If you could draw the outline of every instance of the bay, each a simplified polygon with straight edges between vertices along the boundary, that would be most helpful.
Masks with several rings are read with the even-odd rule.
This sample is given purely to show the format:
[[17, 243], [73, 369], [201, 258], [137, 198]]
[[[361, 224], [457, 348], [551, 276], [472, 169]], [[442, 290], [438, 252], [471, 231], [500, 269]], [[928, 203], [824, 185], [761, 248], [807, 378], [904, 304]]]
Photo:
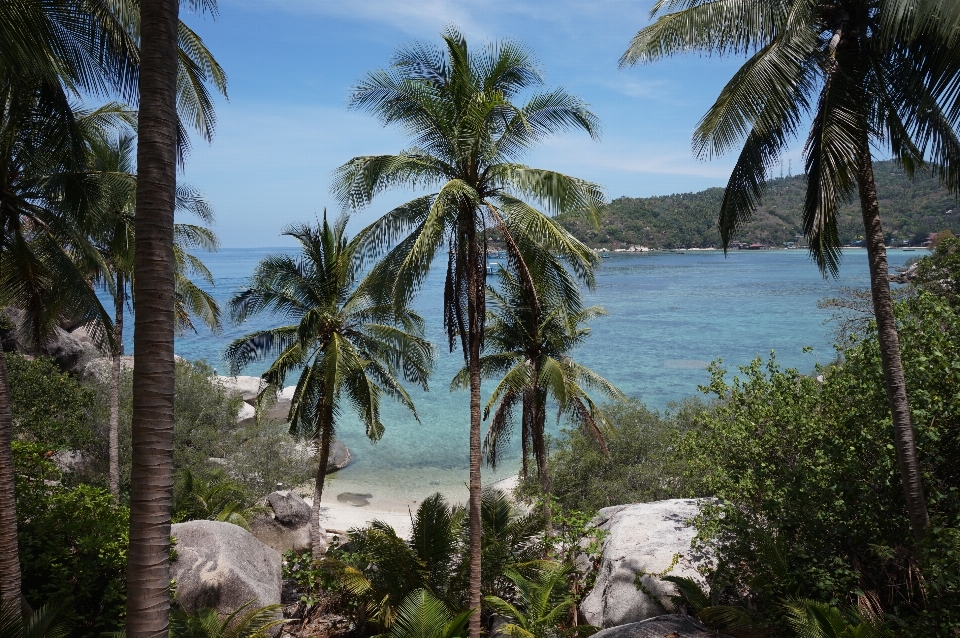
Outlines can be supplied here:
[[[803, 250], [737, 251], [687, 251], [683, 253], [613, 253], [596, 272], [596, 290], [586, 293], [586, 304], [604, 306], [609, 314], [592, 322], [592, 337], [574, 353], [576, 359], [618, 385], [624, 393], [658, 410], [697, 393], [697, 386], [708, 381], [707, 363], [719, 358], [732, 373], [755, 357], [767, 357], [773, 350], [783, 367], [794, 367], [805, 373], [834, 360], [831, 326], [824, 323], [831, 313], [816, 307], [818, 299], [836, 294], [840, 286], [868, 288], [869, 276], [865, 250], [846, 250], [838, 279], [824, 279]], [[433, 269], [414, 305], [426, 319], [428, 337], [438, 346], [438, 359], [428, 392], [411, 389], [420, 420], [390, 401], [384, 403], [383, 416], [386, 432], [378, 443], [367, 442], [361, 422], [347, 415], [338, 426], [337, 435], [353, 450], [354, 462], [336, 476], [342, 486], [378, 485], [384, 489], [420, 493], [453, 484], [462, 485], [466, 479], [469, 418], [467, 392], [449, 392], [449, 381], [464, 363], [461, 351], [449, 352], [442, 324], [443, 263]], [[266, 249], [225, 249], [218, 253], [201, 255], [217, 282], [211, 293], [225, 307], [232, 294], [243, 288], [258, 261], [269, 254], [292, 250]], [[228, 342], [249, 332], [280, 323], [276, 317], [255, 317], [240, 325], [226, 325], [222, 334], [214, 336], [203, 330], [177, 338], [176, 353], [191, 360], [204, 359], [225, 375], [228, 369], [221, 356]], [[514, 436], [514, 444], [499, 472], [484, 474], [493, 479], [516, 473], [519, 462], [519, 443]], [[891, 249], [888, 254], [891, 269], [922, 253]], [[243, 369], [242, 374], [258, 375], [268, 366], [266, 362]], [[561, 425], [551, 417], [550, 428], [555, 433]], [[485, 397], [495, 384], [487, 381]]]

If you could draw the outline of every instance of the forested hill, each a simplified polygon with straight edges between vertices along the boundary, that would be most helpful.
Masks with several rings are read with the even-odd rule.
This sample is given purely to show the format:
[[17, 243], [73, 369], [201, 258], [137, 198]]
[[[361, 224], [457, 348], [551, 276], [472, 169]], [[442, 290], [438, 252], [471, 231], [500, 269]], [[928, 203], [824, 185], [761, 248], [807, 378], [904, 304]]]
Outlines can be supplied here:
[[[642, 198], [620, 197], [609, 204], [598, 228], [583, 220], [560, 218], [565, 227], [590, 246], [613, 248], [640, 245], [654, 248], [701, 247], [720, 246], [716, 221], [724, 189], [712, 188], [701, 192]], [[947, 228], [960, 235], [960, 206], [955, 197], [939, 186], [937, 178], [925, 173], [912, 181], [891, 160], [874, 164], [884, 230], [889, 239], [920, 243], [930, 234]], [[750, 222], [733, 240], [777, 246], [796, 239], [801, 232], [800, 219], [806, 184], [805, 176], [800, 175], [772, 180], [763, 201]], [[854, 200], [840, 208], [839, 219], [840, 239], [846, 244], [862, 238], [862, 224], [858, 201]]]

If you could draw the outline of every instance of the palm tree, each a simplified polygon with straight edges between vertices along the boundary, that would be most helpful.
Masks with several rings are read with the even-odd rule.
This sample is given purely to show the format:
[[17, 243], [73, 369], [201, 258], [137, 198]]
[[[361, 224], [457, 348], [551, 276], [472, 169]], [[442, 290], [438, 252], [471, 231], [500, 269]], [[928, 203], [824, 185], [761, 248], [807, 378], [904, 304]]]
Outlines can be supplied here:
[[[198, 38], [178, 20], [179, 0], [155, 0], [140, 3], [126, 0], [120, 5], [132, 32], [139, 35], [140, 53], [134, 277], [134, 293], [138, 310], [134, 318], [134, 346], [130, 536], [127, 576], [127, 632], [135, 638], [166, 633], [169, 622], [169, 538], [172, 510], [173, 461], [174, 345], [176, 314], [173, 302], [176, 292], [174, 211], [176, 206], [176, 171], [187, 146], [184, 120], [209, 140], [213, 127], [213, 108], [205, 89], [205, 82], [211, 82], [225, 94], [225, 76]], [[190, 0], [191, 7], [216, 13], [216, 0]]]
[[[529, 147], [560, 130], [581, 129], [596, 137], [599, 122], [582, 101], [561, 89], [535, 94], [521, 107], [510, 102], [522, 91], [544, 82], [528, 50], [513, 42], [493, 43], [480, 53], [471, 53], [464, 38], [452, 27], [443, 34], [443, 49], [419, 43], [398, 52], [391, 67], [371, 73], [354, 90], [350, 106], [376, 115], [384, 123], [404, 126], [415, 146], [395, 155], [355, 157], [338, 169], [334, 192], [345, 208], [364, 208], [378, 194], [394, 186], [437, 187], [437, 191], [417, 198], [391, 211], [362, 231], [364, 254], [387, 255], [374, 270], [373, 278], [384, 283], [381, 291], [401, 306], [415, 294], [442, 246], [448, 249], [443, 315], [451, 351], [459, 338], [470, 377], [470, 491], [471, 569], [469, 607], [480, 606], [481, 554], [480, 536], [481, 452], [480, 354], [482, 349], [485, 313], [485, 251], [490, 230], [495, 231], [506, 244], [512, 266], [523, 269], [520, 245], [527, 242], [560, 256], [589, 283], [597, 256], [524, 198], [540, 201], [549, 212], [595, 215], [604, 198], [597, 185], [552, 171], [531, 168], [516, 162]], [[470, 638], [480, 638], [480, 616], [473, 616], [470, 623]]]
[[[546, 563], [532, 578], [526, 578], [511, 568], [505, 572], [516, 588], [518, 603], [513, 604], [497, 596], [488, 596], [484, 600], [499, 613], [511, 621], [502, 627], [501, 631], [512, 638], [550, 638], [557, 635], [557, 629], [566, 619], [567, 613], [575, 604], [573, 597], [565, 590], [569, 567], [559, 564]], [[597, 631], [597, 627], [581, 626], [576, 633], [580, 635], [589, 635]]]
[[[545, 496], [544, 511], [549, 525], [550, 511], [550, 493], [545, 432], [547, 399], [552, 398], [558, 406], [558, 415], [567, 414], [580, 426], [595, 436], [605, 451], [606, 445], [600, 427], [606, 422], [602, 412], [584, 388], [599, 392], [613, 400], [626, 400], [625, 396], [611, 383], [591, 370], [575, 362], [569, 353], [589, 336], [591, 330], [581, 324], [606, 312], [598, 306], [582, 308], [579, 290], [559, 264], [554, 269], [555, 277], [533, 277], [536, 295], [528, 294], [529, 288], [508, 270], [500, 270], [498, 288], [487, 288], [488, 303], [494, 308], [488, 314], [485, 333], [485, 346], [490, 353], [480, 358], [481, 373], [487, 378], [502, 377], [484, 409], [484, 420], [495, 409], [484, 443], [484, 451], [488, 463], [495, 468], [513, 427], [513, 412], [517, 405], [521, 405], [521, 444], [524, 476], [526, 476], [528, 450], [532, 446], [540, 483]], [[468, 380], [466, 369], [460, 371], [451, 383], [451, 389], [464, 389]]]
[[175, 315], [172, 301], [175, 289], [173, 245], [179, 120], [177, 109], [178, 51], [178, 0], [155, 0], [142, 3], [139, 14], [140, 36], [140, 58], [134, 275], [137, 310], [134, 319], [134, 347], [131, 488], [130, 500], [130, 537], [127, 573], [127, 634], [134, 638], [167, 634], [169, 624], [169, 553], [173, 476], [174, 375], [175, 371], [174, 348]]
[[223, 619], [215, 609], [203, 608], [190, 613], [178, 609], [172, 613], [170, 637], [175, 638], [266, 638], [272, 635], [273, 630], [290, 621], [278, 617], [281, 612], [281, 605], [270, 605], [259, 608], [253, 607], [255, 600], [251, 600]]
[[[123, 321], [129, 298], [128, 289], [132, 282], [135, 238], [134, 229], [134, 216], [136, 181], [133, 153], [136, 138], [127, 132], [114, 136], [101, 131], [90, 142], [91, 154], [90, 169], [103, 183], [98, 199], [103, 215], [103, 227], [93, 231], [95, 243], [109, 270], [96, 275], [114, 298], [114, 347], [112, 351], [109, 429], [109, 487], [116, 500], [119, 495], [119, 458], [118, 451], [119, 389], [123, 351]], [[187, 251], [198, 248], [214, 251], [218, 248], [218, 239], [210, 228], [177, 222], [174, 227], [174, 258], [176, 289], [174, 300], [177, 331], [196, 330], [190, 316], [196, 315], [216, 333], [221, 329], [219, 306], [213, 298], [189, 279], [188, 275], [200, 276], [208, 285], [214, 285], [212, 276], [200, 260]], [[207, 225], [213, 222], [212, 207], [192, 188], [181, 183], [176, 190], [176, 210], [190, 212]]]
[[447, 607], [443, 602], [435, 597], [425, 588], [410, 593], [402, 602], [398, 608], [396, 622], [392, 625], [390, 633], [386, 635], [392, 638], [460, 638], [465, 635], [469, 618], [474, 614], [474, 610], [467, 610], [455, 615]]
[[367, 436], [372, 440], [381, 438], [384, 428], [380, 420], [380, 401], [383, 394], [399, 401], [418, 418], [413, 401], [397, 379], [398, 375], [425, 388], [434, 358], [433, 346], [422, 337], [423, 320], [408, 308], [375, 302], [359, 279], [362, 271], [358, 255], [359, 241], [347, 242], [344, 216], [331, 228], [325, 217], [319, 227], [292, 226], [283, 233], [299, 241], [302, 252], [300, 260], [281, 254], [266, 257], [256, 268], [250, 288], [237, 294], [231, 301], [232, 318], [238, 323], [264, 311], [274, 311], [297, 323], [259, 331], [237, 339], [229, 345], [226, 355], [234, 375], [252, 361], [276, 357], [262, 377], [272, 389], [282, 388], [287, 374], [300, 370], [289, 413], [291, 433], [318, 442], [316, 478], [311, 522], [314, 556], [319, 557], [324, 546], [319, 532], [319, 509], [328, 462], [329, 450], [340, 413], [351, 406], [365, 423]]
[[[66, 121], [51, 111], [42, 94], [46, 88], [11, 82], [0, 86], [0, 228], [0, 307], [10, 305], [26, 310], [26, 331], [38, 346], [55, 329], [58, 321], [63, 318], [92, 323], [94, 335], [109, 341], [102, 328], [110, 324], [109, 316], [100, 304], [85, 275], [104, 264], [87, 238], [87, 229], [95, 222], [96, 208], [90, 205], [98, 186], [85, 169], [85, 156], [75, 154], [74, 135], [81, 137], [122, 115], [113, 104], [91, 112], [74, 111]], [[0, 596], [7, 600], [20, 600], [20, 581], [17, 548], [15, 501], [0, 511]], [[12, 469], [10, 400], [5, 361], [0, 356], [0, 503], [15, 496]]]
[[960, 189], [960, 96], [956, 91], [960, 67], [955, 34], [960, 26], [960, 5], [942, 0], [777, 0], [747, 4], [721, 0], [660, 0], [652, 11], [659, 19], [635, 35], [620, 64], [650, 62], [670, 55], [697, 51], [750, 56], [700, 122], [693, 139], [694, 152], [703, 159], [723, 153], [744, 142], [724, 195], [718, 223], [724, 246], [751, 215], [764, 192], [767, 175], [808, 116], [813, 116], [804, 151], [808, 184], [802, 219], [812, 256], [824, 274], [837, 274], [840, 250], [836, 221], [837, 205], [857, 192], [860, 200], [870, 267], [872, 298], [907, 510], [915, 539], [922, 539], [929, 521], [922, 485], [888, 281], [888, 268], [872, 164], [871, 144], [886, 147], [910, 175], [930, 160], [942, 183], [953, 191]]

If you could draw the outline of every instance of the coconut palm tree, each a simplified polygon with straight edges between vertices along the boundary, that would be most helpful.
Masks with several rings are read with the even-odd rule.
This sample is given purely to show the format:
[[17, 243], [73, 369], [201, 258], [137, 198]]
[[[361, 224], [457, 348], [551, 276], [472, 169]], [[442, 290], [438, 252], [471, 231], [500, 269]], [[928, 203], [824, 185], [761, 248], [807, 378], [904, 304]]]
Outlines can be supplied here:
[[[442, 247], [448, 249], [443, 316], [451, 351], [459, 338], [470, 377], [470, 480], [471, 578], [469, 607], [480, 607], [481, 377], [479, 364], [485, 317], [485, 251], [490, 231], [496, 233], [506, 244], [512, 266], [524, 269], [518, 243], [533, 241], [545, 251], [560, 255], [589, 284], [597, 256], [527, 200], [539, 202], [549, 212], [586, 214], [594, 217], [604, 198], [596, 184], [551, 171], [531, 168], [517, 162], [526, 150], [553, 133], [577, 128], [597, 137], [598, 121], [581, 100], [560, 89], [534, 94], [522, 106], [512, 103], [522, 91], [542, 85], [543, 81], [529, 51], [514, 42], [493, 43], [478, 53], [470, 50], [465, 39], [452, 27], [443, 34], [443, 48], [418, 43], [397, 53], [391, 67], [371, 73], [353, 91], [351, 107], [374, 114], [385, 124], [399, 124], [411, 135], [414, 146], [395, 155], [355, 157], [338, 169], [333, 192], [346, 208], [361, 209], [385, 189], [410, 186], [437, 189], [390, 211], [363, 231], [364, 255], [385, 255], [372, 275], [384, 284], [380, 290], [401, 306], [415, 294]], [[470, 638], [480, 638], [480, 620], [476, 615], [470, 620]]]
[[[111, 104], [95, 111], [75, 111], [66, 122], [52, 110], [42, 94], [48, 89], [39, 84], [29, 88], [23, 83], [0, 84], [0, 273], [0, 307], [14, 306], [26, 311], [25, 335], [39, 345], [56, 329], [58, 320], [66, 318], [78, 323], [91, 322], [93, 335], [108, 343], [109, 339], [102, 329], [111, 323], [85, 276], [104, 264], [87, 238], [87, 231], [95, 222], [96, 208], [90, 204], [96, 195], [97, 184], [86, 170], [84, 157], [75, 154], [74, 133], [83, 136], [122, 117], [122, 111]], [[21, 598], [14, 500], [0, 514], [0, 597], [16, 601]], [[5, 363], [0, 356], [0, 505], [13, 495], [9, 390]]]
[[283, 233], [299, 241], [302, 253], [299, 259], [282, 254], [267, 257], [257, 266], [249, 288], [237, 294], [230, 302], [232, 318], [238, 323], [265, 311], [275, 312], [296, 323], [251, 333], [232, 342], [225, 353], [234, 375], [251, 362], [268, 357], [275, 359], [262, 377], [274, 391], [283, 387], [287, 374], [300, 371], [289, 414], [291, 433], [317, 442], [317, 467], [311, 526], [315, 558], [321, 555], [323, 546], [319, 531], [319, 510], [331, 442], [341, 413], [351, 408], [360, 416], [370, 440], [378, 440], [385, 429], [380, 419], [380, 398], [385, 395], [398, 401], [418, 417], [413, 402], [397, 377], [426, 388], [434, 357], [433, 346], [422, 337], [423, 320], [408, 308], [377, 302], [360, 281], [362, 266], [358, 256], [359, 241], [348, 242], [345, 233], [346, 217], [331, 227], [325, 217], [319, 226], [294, 225]]
[[724, 245], [752, 214], [764, 192], [768, 170], [776, 163], [809, 116], [811, 123], [804, 150], [808, 183], [802, 221], [812, 256], [824, 274], [836, 274], [841, 251], [835, 218], [838, 205], [856, 192], [860, 201], [870, 268], [872, 298], [881, 348], [886, 389], [894, 425], [894, 437], [911, 527], [917, 540], [923, 537], [928, 521], [887, 275], [888, 268], [873, 170], [871, 145], [886, 148], [910, 175], [930, 161], [942, 183], [956, 193], [960, 187], [960, 92], [960, 56], [956, 56], [960, 26], [960, 4], [944, 0], [775, 0], [750, 4], [725, 0], [659, 0], [650, 14], [658, 19], [635, 36], [620, 63], [624, 65], [650, 62], [672, 55], [695, 51], [748, 56], [746, 64], [734, 75], [696, 129], [692, 146], [697, 157], [708, 158], [742, 146], [724, 195], [718, 223]]
[[[94, 241], [110, 271], [95, 274], [105, 288], [114, 295], [114, 348], [112, 352], [109, 428], [109, 487], [115, 498], [119, 497], [119, 459], [118, 452], [119, 388], [123, 350], [124, 313], [128, 305], [129, 287], [132, 283], [135, 239], [134, 216], [136, 181], [133, 157], [136, 137], [126, 132], [115, 136], [103, 133], [95, 136], [90, 142], [91, 156], [89, 168], [102, 182], [97, 204], [103, 214], [103, 227], [93, 231]], [[198, 276], [209, 285], [214, 285], [211, 273], [198, 258], [188, 252], [192, 249], [217, 250], [219, 242], [210, 227], [178, 223], [174, 227], [174, 245], [175, 289], [174, 304], [177, 332], [196, 329], [190, 317], [197, 316], [215, 333], [221, 329], [219, 306], [212, 296], [194, 283], [187, 275]], [[213, 222], [212, 209], [199, 193], [187, 185], [179, 184], [176, 193], [176, 211], [192, 213], [207, 225]]]
[[[605, 421], [602, 411], [589, 395], [587, 389], [600, 393], [612, 400], [626, 400], [625, 396], [610, 382], [572, 359], [569, 353], [589, 336], [591, 330], [581, 324], [606, 312], [598, 306], [582, 308], [579, 289], [574, 285], [556, 289], [555, 280], [570, 285], [569, 276], [557, 263], [554, 277], [533, 277], [535, 294], [509, 270], [503, 269], [498, 274], [498, 286], [487, 288], [488, 303], [493, 309], [488, 311], [485, 334], [486, 353], [479, 361], [484, 378], [501, 378], [484, 409], [484, 421], [494, 413], [484, 443], [484, 451], [488, 463], [495, 467], [511, 434], [514, 408], [521, 405], [521, 442], [524, 475], [526, 475], [528, 450], [532, 447], [544, 499], [546, 520], [550, 518], [549, 496], [550, 492], [545, 432], [547, 401], [549, 397], [558, 405], [558, 416], [567, 415], [579, 426], [590, 432], [606, 450], [601, 428]], [[450, 389], [467, 389], [468, 372], [463, 368], [453, 380]]]

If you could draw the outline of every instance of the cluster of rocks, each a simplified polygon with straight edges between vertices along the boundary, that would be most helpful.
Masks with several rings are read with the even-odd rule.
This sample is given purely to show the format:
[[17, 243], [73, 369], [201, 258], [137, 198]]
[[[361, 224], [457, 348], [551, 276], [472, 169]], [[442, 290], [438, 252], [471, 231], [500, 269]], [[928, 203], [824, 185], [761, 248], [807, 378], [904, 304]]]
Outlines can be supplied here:
[[100, 356], [96, 336], [85, 327], [74, 324], [64, 324], [55, 327], [42, 343], [34, 343], [25, 311], [7, 306], [1, 310], [11, 325], [0, 333], [0, 345], [4, 352], [14, 352], [30, 356], [42, 356], [51, 358], [63, 371], [80, 373], [88, 362]]
[[[676, 500], [604, 508], [592, 524], [605, 533], [598, 561], [582, 555], [578, 560], [578, 570], [597, 569], [596, 583], [580, 607], [585, 621], [603, 629], [595, 635], [601, 638], [704, 638], [717, 635], [687, 616], [671, 613], [663, 604], [675, 591], [658, 577], [667, 573], [691, 578], [703, 584], [699, 568], [709, 565], [709, 557], [690, 549], [695, 532], [689, 521], [700, 511], [696, 500]], [[187, 611], [208, 606], [226, 615], [252, 599], [257, 606], [280, 604], [282, 588], [281, 553], [288, 550], [304, 550], [311, 546], [310, 527], [311, 507], [294, 492], [277, 491], [264, 498], [266, 513], [253, 521], [249, 532], [235, 525], [210, 521], [194, 521], [173, 525], [172, 534], [176, 539], [176, 559], [173, 564], [177, 604]], [[636, 585], [638, 574], [643, 587]]]
[[[175, 603], [187, 612], [210, 607], [225, 616], [252, 600], [255, 607], [280, 604], [282, 588], [282, 553], [289, 550], [301, 551], [311, 548], [311, 507], [294, 492], [278, 491], [270, 494], [263, 501], [265, 512], [251, 522], [251, 532], [231, 523], [197, 520], [172, 525], [171, 535], [175, 538], [175, 559], [171, 565], [171, 577], [175, 580]], [[320, 530], [326, 544], [326, 533], [321, 526]]]

